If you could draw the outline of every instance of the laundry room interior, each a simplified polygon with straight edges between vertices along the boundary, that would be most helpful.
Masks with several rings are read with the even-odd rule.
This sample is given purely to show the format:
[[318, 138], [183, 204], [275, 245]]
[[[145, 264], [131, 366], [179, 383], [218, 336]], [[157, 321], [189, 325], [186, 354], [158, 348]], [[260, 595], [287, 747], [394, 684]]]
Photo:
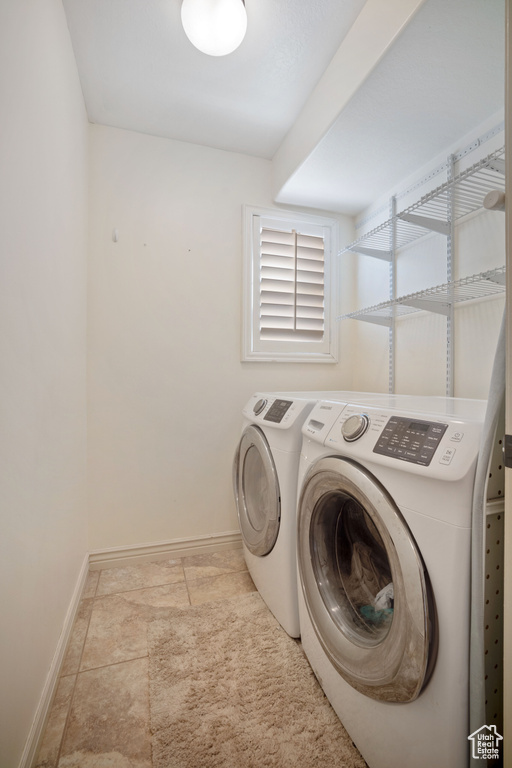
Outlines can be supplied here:
[[[507, 211], [504, 202], [509, 127], [505, 108], [507, 0], [317, 0], [245, 1], [248, 33], [238, 49], [226, 57], [198, 52], [184, 34], [178, 0], [5, 0], [0, 11], [1, 277], [0, 281], [2, 425], [0, 431], [3, 534], [1, 538], [2, 618], [0, 669], [0, 768], [129, 765], [151, 768], [152, 762], [67, 762], [64, 750], [37, 761], [88, 574], [113, 568], [243, 549], [233, 485], [233, 463], [243, 424], [242, 410], [255, 393], [298, 393], [366, 393], [487, 401], [506, 304]], [[325, 257], [325, 353], [276, 353], [254, 343], [253, 219], [257, 217], [328, 223], [332, 236]], [[428, 226], [432, 201], [441, 201], [443, 225]], [[511, 705], [512, 689], [504, 684], [505, 713]], [[512, 732], [504, 718], [504, 748]], [[505, 631], [504, 655], [512, 633]]]

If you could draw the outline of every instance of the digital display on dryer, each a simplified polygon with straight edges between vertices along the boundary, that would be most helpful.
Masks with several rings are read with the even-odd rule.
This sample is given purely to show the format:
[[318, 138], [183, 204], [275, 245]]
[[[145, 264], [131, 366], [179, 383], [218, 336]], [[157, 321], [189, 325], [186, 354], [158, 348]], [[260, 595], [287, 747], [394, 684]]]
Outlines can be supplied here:
[[448, 426], [442, 423], [407, 419], [402, 417], [390, 417], [373, 450], [374, 453], [385, 455], [401, 460], [425, 466], [429, 466], [436, 450]]
[[269, 421], [275, 423], [280, 423], [287, 412], [292, 405], [294, 401], [290, 401], [281, 399], [276, 399], [264, 417], [264, 421]]

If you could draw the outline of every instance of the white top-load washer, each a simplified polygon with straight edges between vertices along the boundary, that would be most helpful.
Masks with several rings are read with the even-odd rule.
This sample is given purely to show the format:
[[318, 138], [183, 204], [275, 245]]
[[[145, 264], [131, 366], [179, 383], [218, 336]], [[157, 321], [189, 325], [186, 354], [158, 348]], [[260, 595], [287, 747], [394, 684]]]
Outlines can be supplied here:
[[322, 398], [345, 399], [349, 397], [354, 401], [367, 398], [368, 394], [340, 391], [287, 391], [281, 392], [258, 392], [253, 394], [243, 409], [242, 435], [236, 450], [233, 468], [233, 483], [246, 563], [255, 585], [269, 608], [289, 635], [297, 638], [300, 632], [298, 612], [296, 554], [296, 512], [298, 471], [302, 438], [302, 427], [313, 406]]
[[486, 401], [392, 395], [368, 396], [366, 402], [318, 402], [303, 425], [303, 446], [299, 471], [298, 532], [299, 621], [304, 651], [327, 696], [370, 768], [395, 768], [399, 766], [464, 768], [469, 762], [468, 688], [471, 526], [471, 514], [474, 478]]

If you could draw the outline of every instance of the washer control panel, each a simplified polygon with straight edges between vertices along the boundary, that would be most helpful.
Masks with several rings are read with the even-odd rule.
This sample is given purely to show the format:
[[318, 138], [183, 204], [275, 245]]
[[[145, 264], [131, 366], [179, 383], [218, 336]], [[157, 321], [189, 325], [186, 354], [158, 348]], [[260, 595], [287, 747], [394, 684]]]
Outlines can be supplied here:
[[381, 454], [428, 467], [443, 436], [448, 428], [448, 424], [396, 416], [391, 416], [381, 433], [378, 440], [373, 449], [374, 453]]
[[445, 398], [418, 398], [410, 396], [390, 396], [391, 408], [385, 403], [380, 404], [376, 395], [372, 405], [370, 395], [365, 403], [339, 403], [319, 401], [309, 415], [302, 429], [305, 444], [321, 443], [328, 452], [368, 464], [369, 468], [384, 467], [427, 477], [453, 481], [466, 477], [477, 459], [486, 405], [485, 401], [475, 401]]

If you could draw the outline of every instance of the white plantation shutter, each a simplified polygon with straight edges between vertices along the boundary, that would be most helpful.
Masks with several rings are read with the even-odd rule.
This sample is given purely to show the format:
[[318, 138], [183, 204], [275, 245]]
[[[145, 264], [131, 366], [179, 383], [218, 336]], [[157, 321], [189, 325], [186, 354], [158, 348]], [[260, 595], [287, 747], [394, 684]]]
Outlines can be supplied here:
[[243, 359], [336, 362], [336, 329], [332, 327], [330, 268], [330, 259], [335, 240], [336, 220], [278, 211], [272, 212], [246, 208], [244, 347]]
[[284, 231], [261, 226], [260, 231], [260, 337], [264, 340], [277, 340], [318, 341], [323, 339], [325, 329], [324, 312], [324, 241], [323, 236], [303, 234], [295, 230]]

